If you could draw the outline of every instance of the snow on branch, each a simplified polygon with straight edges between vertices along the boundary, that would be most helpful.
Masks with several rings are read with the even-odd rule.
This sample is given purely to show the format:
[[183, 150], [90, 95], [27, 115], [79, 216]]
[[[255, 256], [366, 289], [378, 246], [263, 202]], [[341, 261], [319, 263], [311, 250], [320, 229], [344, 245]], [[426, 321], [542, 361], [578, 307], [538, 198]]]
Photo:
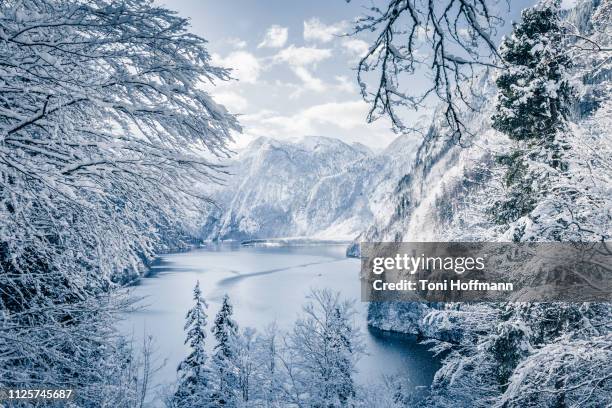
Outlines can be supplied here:
[[[370, 14], [358, 19], [354, 34], [372, 32], [376, 35], [369, 50], [358, 64], [358, 77], [363, 97], [372, 103], [367, 120], [371, 121], [382, 115], [388, 116], [397, 130], [411, 129], [402, 121], [400, 109], [417, 109], [425, 105], [431, 97], [436, 97], [443, 102], [443, 112], [446, 123], [453, 129], [456, 140], [469, 131], [461, 113], [465, 109], [475, 109], [471, 102], [477, 87], [478, 76], [487, 68], [497, 66], [495, 61], [499, 56], [493, 39], [497, 27], [504, 21], [493, 12], [498, 0], [451, 0], [445, 1], [423, 0], [391, 0], [385, 8], [371, 7]], [[416, 75], [427, 84], [423, 87], [403, 82]], [[379, 79], [371, 81], [375, 84], [371, 89], [367, 84], [371, 72]], [[405, 92], [399, 88], [409, 88]]]
[[205, 184], [220, 181], [225, 172], [218, 159], [231, 153], [228, 147], [232, 132], [241, 130], [236, 118], [208, 94], [206, 85], [230, 79], [228, 70], [212, 66], [205, 39], [189, 33], [187, 20], [149, 1], [125, 0], [9, 0], [0, 2], [0, 307], [2, 311], [0, 353], [0, 375], [5, 386], [16, 385], [22, 387], [39, 380], [47, 385], [73, 384], [77, 372], [83, 401], [94, 395], [103, 406], [137, 406], [122, 400], [127, 388], [101, 388], [104, 382], [122, 381], [121, 361], [130, 361], [129, 351], [121, 351], [112, 332], [113, 317], [127, 305], [114, 299], [114, 281], [124, 282], [137, 276], [165, 238], [209, 206]]

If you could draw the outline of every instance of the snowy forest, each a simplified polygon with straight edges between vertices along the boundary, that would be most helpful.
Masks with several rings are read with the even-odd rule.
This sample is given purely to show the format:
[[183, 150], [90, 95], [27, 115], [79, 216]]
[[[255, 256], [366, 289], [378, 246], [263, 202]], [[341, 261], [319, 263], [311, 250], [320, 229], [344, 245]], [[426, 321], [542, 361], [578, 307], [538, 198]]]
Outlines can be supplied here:
[[[208, 40], [193, 32], [192, 20], [153, 0], [0, 0], [0, 407], [326, 407], [612, 407], [612, 308], [609, 303], [451, 303], [373, 302], [360, 306], [359, 295], [347, 295], [345, 281], [358, 281], [361, 242], [592, 242], [609, 243], [612, 229], [612, 0], [538, 0], [520, 10], [517, 21], [506, 21], [511, 2], [496, 0], [383, 0], [368, 4], [338, 36], [365, 44], [351, 71], [356, 94], [367, 106], [363, 123], [388, 122], [397, 137], [381, 150], [336, 138], [306, 135], [291, 141], [259, 136], [238, 149], [234, 142], [249, 129], [239, 114], [221, 104], [223, 84], [241, 84], [238, 65], [219, 64]], [[425, 385], [407, 375], [383, 374], [362, 362], [377, 360], [375, 344], [386, 344], [389, 335], [414, 338], [430, 361], [431, 377]], [[185, 299], [167, 315], [180, 329], [159, 324], [158, 331], [172, 332], [173, 343], [145, 334], [140, 339], [122, 331], [120, 322], [143, 313], [140, 303], [154, 283], [164, 298]], [[71, 398], [8, 398], [11, 390], [74, 390]], [[300, 290], [283, 295], [279, 285], [260, 293], [245, 284], [254, 278], [293, 282]], [[342, 255], [334, 259], [308, 248], [293, 262], [292, 246], [340, 245]], [[277, 297], [288, 310], [264, 313], [260, 302]], [[179, 286], [171, 286], [163, 272], [174, 263], [171, 276], [190, 276]], [[283, 247], [258, 270], [266, 246]], [[165, 358], [156, 346], [171, 348], [180, 361]], [[223, 252], [215, 247], [224, 241], [244, 249]], [[157, 382], [163, 365], [172, 373], [171, 381]], [[305, 65], [297, 66], [296, 75], [311, 80]], [[320, 284], [322, 277], [341, 282], [335, 287]], [[159, 298], [147, 299], [152, 309], [162, 309]], [[409, 112], [427, 112], [425, 119], [413, 120]], [[612, 262], [600, 267], [612, 279]], [[256, 312], [264, 323], [252, 328]], [[333, 41], [320, 34], [322, 44]]]

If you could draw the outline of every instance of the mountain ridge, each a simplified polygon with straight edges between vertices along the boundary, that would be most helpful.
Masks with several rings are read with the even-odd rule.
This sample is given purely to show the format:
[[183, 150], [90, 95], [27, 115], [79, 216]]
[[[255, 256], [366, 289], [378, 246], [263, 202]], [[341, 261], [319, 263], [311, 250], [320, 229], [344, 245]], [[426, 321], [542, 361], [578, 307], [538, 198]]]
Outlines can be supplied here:
[[339, 139], [322, 136], [307, 136], [286, 140], [282, 140], [261, 136], [249, 143], [228, 165], [231, 175], [226, 180], [227, 185], [217, 191], [213, 197], [221, 208], [210, 216], [203, 229], [205, 238], [213, 240], [242, 240], [287, 237], [303, 237], [350, 241], [375, 220], [387, 200], [399, 175], [407, 170], [407, 165], [416, 145], [410, 137], [400, 136], [392, 143], [393, 148], [375, 152], [360, 143], [347, 143]]

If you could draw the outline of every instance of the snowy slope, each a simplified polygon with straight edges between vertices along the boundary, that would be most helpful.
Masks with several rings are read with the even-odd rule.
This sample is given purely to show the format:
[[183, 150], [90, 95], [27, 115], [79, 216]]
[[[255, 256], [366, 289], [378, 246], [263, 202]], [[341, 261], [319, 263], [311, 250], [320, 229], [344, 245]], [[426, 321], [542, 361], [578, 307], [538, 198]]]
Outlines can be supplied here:
[[226, 187], [216, 193], [215, 199], [220, 203], [221, 210], [206, 226], [206, 237], [213, 239], [232, 239], [239, 240], [259, 238], [300, 237], [341, 240], [351, 240], [376, 220], [376, 214], [388, 213], [391, 194], [399, 178], [406, 170], [416, 146], [408, 137], [400, 137], [386, 150], [377, 154], [358, 144], [347, 144], [337, 139], [311, 136], [294, 141], [280, 141], [268, 138], [258, 138], [238, 154], [231, 165]]

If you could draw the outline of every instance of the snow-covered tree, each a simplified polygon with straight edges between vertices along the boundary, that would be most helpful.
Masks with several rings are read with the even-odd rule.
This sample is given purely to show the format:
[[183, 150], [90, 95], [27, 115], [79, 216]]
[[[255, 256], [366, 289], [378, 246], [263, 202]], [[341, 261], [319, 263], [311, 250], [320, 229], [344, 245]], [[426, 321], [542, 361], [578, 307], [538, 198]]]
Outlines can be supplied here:
[[187, 20], [148, 1], [32, 1], [2, 1], [0, 46], [2, 97], [0, 116], [0, 140], [2, 144], [2, 241], [9, 256], [4, 258], [17, 270], [27, 270], [41, 263], [69, 270], [67, 263], [78, 257], [78, 264], [106, 275], [132, 268], [140, 262], [139, 253], [150, 254], [154, 242], [156, 224], [177, 223], [176, 208], [195, 210], [197, 198], [204, 198], [199, 187], [202, 181], [216, 179], [217, 167], [210, 159], [225, 153], [230, 130], [239, 128], [235, 118], [211, 99], [201, 84], [228, 78], [228, 71], [210, 65], [210, 57], [204, 46], [205, 40], [186, 32]]
[[262, 406], [268, 408], [277, 407], [281, 407], [281, 392], [282, 374], [281, 365], [279, 359], [279, 334], [276, 324], [272, 324], [261, 334], [257, 337], [256, 341], [257, 371], [256, 376], [258, 396]]
[[303, 400], [307, 406], [318, 407], [342, 407], [355, 405], [356, 385], [353, 377], [356, 371], [356, 363], [364, 351], [363, 345], [359, 330], [352, 325], [351, 321], [354, 311], [350, 302], [340, 300], [340, 294], [327, 290], [313, 290], [308, 297], [309, 301], [304, 307], [304, 315], [297, 320], [292, 331], [286, 340], [286, 345], [288, 356], [285, 365], [292, 383], [294, 399]]
[[237, 398], [236, 392], [240, 389], [237, 371], [237, 352], [236, 348], [239, 334], [238, 325], [233, 318], [233, 308], [230, 302], [228, 295], [224, 295], [221, 308], [216, 315], [212, 332], [217, 342], [214, 348], [214, 353], [212, 359], [212, 369], [214, 370], [215, 380], [213, 392], [213, 398], [215, 403], [220, 406], [235, 406]]
[[235, 340], [234, 349], [236, 355], [234, 361], [237, 378], [237, 397], [240, 401], [241, 405], [246, 406], [250, 405], [251, 401], [255, 401], [257, 396], [256, 387], [259, 387], [256, 383], [258, 365], [256, 337], [255, 330], [247, 327], [241, 331]]
[[179, 377], [177, 389], [174, 396], [175, 407], [184, 407], [209, 406], [208, 403], [210, 388], [210, 370], [207, 365], [207, 355], [205, 347], [207, 318], [206, 310], [208, 306], [202, 295], [198, 280], [193, 291], [194, 306], [187, 312], [185, 325], [186, 335], [185, 344], [189, 344], [191, 351], [189, 355], [180, 363], [177, 370]]
[[513, 141], [552, 142], [559, 138], [559, 133], [566, 129], [571, 95], [571, 89], [568, 79], [569, 57], [565, 51], [560, 18], [559, 2], [554, 0], [544, 0], [534, 7], [523, 10], [520, 23], [515, 24], [512, 34], [503, 40], [499, 51], [507, 67], [496, 78], [498, 90], [497, 111], [492, 118], [492, 124], [494, 128], [508, 135]]
[[[508, 224], [530, 215], [542, 200], [550, 200], [552, 194], [571, 199], [571, 189], [561, 191], [553, 187], [563, 183], [568, 166], [563, 153], [570, 148], [565, 139], [569, 136], [568, 115], [570, 111], [572, 95], [568, 72], [570, 61], [564, 46], [560, 17], [559, 1], [545, 0], [534, 7], [523, 10], [521, 23], [515, 25], [511, 36], [504, 39], [500, 48], [500, 54], [506, 64], [506, 69], [500, 72], [496, 80], [498, 91], [496, 110], [492, 117], [492, 127], [506, 135], [516, 143], [511, 152], [498, 157], [498, 161], [507, 168], [504, 183], [507, 190], [506, 196], [495, 203], [491, 211], [497, 223]], [[524, 223], [513, 227], [513, 240], [519, 240], [528, 237], [533, 240], [533, 234], [526, 233]], [[532, 218], [536, 223], [544, 221]]]
[[[538, 59], [548, 51], [561, 52], [563, 66], [557, 66], [562, 81], [546, 84], [552, 87], [570, 83], [573, 89], [572, 106], [561, 104], [563, 96], [548, 94], [544, 105], [534, 105], [534, 112], [543, 112], [552, 106], [556, 109], [558, 122], [546, 125], [554, 136], [552, 145], [546, 145], [546, 132], [531, 132], [531, 138], [520, 140], [490, 128], [494, 98], [488, 98], [471, 117], [479, 130], [474, 136], [474, 145], [463, 148], [453, 145], [446, 136], [450, 133], [436, 116], [433, 121], [431, 134], [422, 144], [412, 169], [398, 185], [397, 210], [388, 224], [379, 224], [369, 239], [409, 241], [425, 238], [429, 240], [508, 240], [516, 237], [522, 240], [609, 241], [611, 226], [612, 135], [610, 131], [611, 91], [610, 49], [610, 0], [577, 2], [575, 9], [550, 13], [564, 29], [569, 25], [576, 29], [571, 34], [566, 32], [547, 51], [525, 37], [514, 45], [520, 50], [534, 45], [534, 54], [521, 54], [533, 61], [523, 67], [509, 64], [506, 71], [498, 74], [534, 75], [533, 85], [538, 84], [537, 73], [530, 69], [538, 64], [545, 75], [558, 62]], [[610, 308], [608, 304], [532, 303], [503, 305], [486, 303], [438, 306], [405, 304], [375, 304], [371, 305], [370, 321], [378, 327], [420, 332], [423, 336], [435, 339], [436, 351], [444, 351], [441, 369], [435, 374], [429, 398], [420, 405], [433, 407], [609, 406], [612, 402], [609, 391], [610, 377], [604, 373], [609, 369], [604, 361], [609, 350]], [[493, 156], [506, 148], [525, 161], [514, 170], [536, 179], [533, 196], [519, 195], [527, 202], [533, 199], [525, 216], [513, 215], [511, 224], [496, 225], [486, 212], [505, 193], [506, 168], [494, 165]], [[543, 126], [548, 117], [539, 123], [536, 117], [519, 117], [513, 125]], [[540, 268], [520, 268], [526, 279], [541, 279]], [[507, 87], [507, 98], [519, 98], [526, 87], [516, 85]], [[556, 278], [572, 279], [572, 283], [584, 282], [576, 274], [556, 274]], [[523, 94], [517, 105], [534, 101], [538, 95]], [[545, 32], [538, 39], [549, 41]], [[563, 62], [570, 54], [571, 64]]]
[[176, 229], [184, 215], [196, 214], [207, 201], [202, 186], [220, 174], [214, 158], [227, 153], [226, 143], [232, 130], [240, 130], [235, 118], [211, 98], [203, 84], [228, 79], [228, 71], [211, 65], [204, 39], [187, 32], [188, 20], [150, 1], [124, 0], [9, 0], [0, 2], [0, 214], [0, 302], [3, 336], [0, 346], [0, 377], [5, 387], [51, 384], [78, 384], [78, 398], [87, 399], [89, 386], [98, 393], [112, 380], [101, 375], [99, 363], [113, 360], [113, 317], [125, 307], [125, 302], [113, 294], [114, 281], [136, 276], [156, 247], [161, 229]]
[[341, 405], [346, 406], [356, 395], [356, 387], [353, 378], [355, 358], [353, 355], [353, 343], [352, 328], [349, 323], [347, 317], [343, 316], [343, 312], [338, 306], [333, 310], [330, 322], [330, 329], [326, 334], [326, 342], [335, 358], [331, 365], [333, 371], [332, 375], [335, 379], [335, 383], [329, 392], [336, 395]]
[[603, 336], [597, 336], [587, 339], [574, 339], [569, 336], [563, 338], [559, 341], [545, 346], [535, 352], [518, 366], [509, 380], [508, 387], [499, 402], [499, 406], [510, 408], [530, 406], [547, 407], [561, 407], [565, 406], [588, 407], [600, 407], [609, 406], [612, 402], [612, 351], [610, 346], [612, 339], [609, 333]]
[[[499, 57], [494, 39], [497, 28], [503, 24], [502, 13], [499, 0], [389, 0], [382, 5], [369, 7], [367, 15], [357, 20], [355, 27], [355, 33], [375, 33], [367, 51], [358, 64], [358, 79], [364, 99], [372, 105], [367, 120], [373, 120], [384, 115], [390, 119], [395, 128], [405, 131], [410, 129], [424, 131], [413, 125], [407, 125], [402, 119], [405, 110], [418, 110], [428, 105], [433, 95], [440, 103], [445, 125], [452, 129], [452, 136], [457, 140], [470, 133], [469, 118], [463, 114], [476, 109], [471, 101], [474, 94], [478, 93], [479, 76], [488, 68], [498, 66], [495, 60]], [[414, 77], [420, 84], [415, 87]]]

